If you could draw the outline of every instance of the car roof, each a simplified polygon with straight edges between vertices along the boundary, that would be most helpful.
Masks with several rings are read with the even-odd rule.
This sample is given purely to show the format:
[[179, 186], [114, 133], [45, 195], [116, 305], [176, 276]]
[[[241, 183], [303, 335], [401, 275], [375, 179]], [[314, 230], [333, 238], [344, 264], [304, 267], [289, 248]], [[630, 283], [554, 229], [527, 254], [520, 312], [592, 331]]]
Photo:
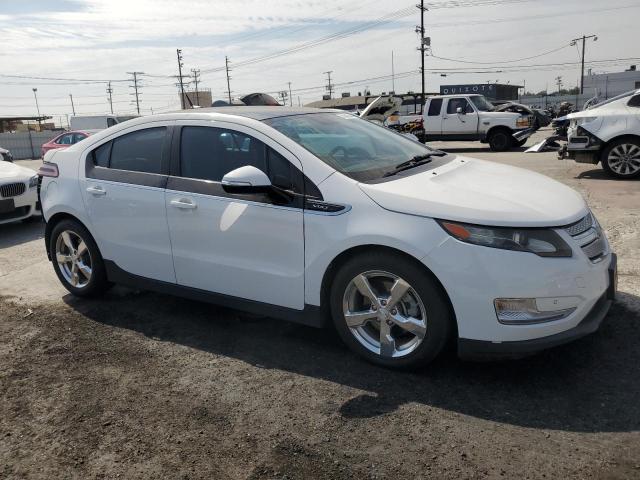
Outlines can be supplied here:
[[215, 114], [221, 114], [239, 116], [259, 120], [264, 120], [272, 118], [295, 115], [332, 112], [335, 113], [344, 113], [344, 111], [335, 109], [323, 109], [307, 107], [268, 106], [232, 106], [201, 108], [190, 110], [181, 110], [172, 113], [184, 115], [185, 114], [204, 114], [208, 113]]

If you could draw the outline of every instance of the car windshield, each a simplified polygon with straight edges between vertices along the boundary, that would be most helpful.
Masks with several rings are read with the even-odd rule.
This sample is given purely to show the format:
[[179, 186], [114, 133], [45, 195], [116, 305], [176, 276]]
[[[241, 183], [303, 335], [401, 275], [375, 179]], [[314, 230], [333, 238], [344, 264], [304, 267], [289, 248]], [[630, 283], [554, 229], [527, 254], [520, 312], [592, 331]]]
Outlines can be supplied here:
[[359, 181], [368, 181], [381, 178], [401, 163], [437, 152], [417, 142], [404, 137], [384, 127], [379, 126], [348, 113], [332, 113], [329, 112], [278, 117], [264, 120], [264, 122], [293, 140], [338, 171]]
[[470, 99], [478, 110], [481, 111], [490, 111], [494, 110], [494, 107], [484, 96], [480, 95], [476, 95], [474, 96], [470, 96]]

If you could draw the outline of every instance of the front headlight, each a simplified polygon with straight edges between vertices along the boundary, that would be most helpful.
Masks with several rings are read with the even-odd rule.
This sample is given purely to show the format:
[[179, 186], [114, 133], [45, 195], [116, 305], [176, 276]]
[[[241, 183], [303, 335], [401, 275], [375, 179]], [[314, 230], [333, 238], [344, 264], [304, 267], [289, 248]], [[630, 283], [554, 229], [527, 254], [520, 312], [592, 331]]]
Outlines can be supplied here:
[[29, 181], [29, 188], [32, 188], [37, 186], [38, 182], [38, 175], [34, 175], [36, 176], [31, 177]]
[[530, 126], [530, 118], [525, 116], [520, 116], [516, 121], [516, 126], [519, 127], [526, 127]]
[[534, 253], [542, 257], [572, 257], [572, 251], [569, 245], [554, 231], [550, 229], [528, 228], [509, 228], [475, 225], [446, 221], [438, 221], [442, 228], [455, 238], [464, 242], [487, 247]]

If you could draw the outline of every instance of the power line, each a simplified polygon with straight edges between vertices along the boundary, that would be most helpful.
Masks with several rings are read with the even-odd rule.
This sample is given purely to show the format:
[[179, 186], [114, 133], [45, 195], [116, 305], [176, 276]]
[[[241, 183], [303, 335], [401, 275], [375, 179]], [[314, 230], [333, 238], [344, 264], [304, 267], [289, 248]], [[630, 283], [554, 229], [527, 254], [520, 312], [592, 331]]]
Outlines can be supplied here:
[[434, 58], [442, 60], [451, 61], [459, 63], [477, 64], [479, 65], [484, 64], [499, 65], [511, 63], [515, 63], [540, 57], [551, 54], [564, 49], [571, 45], [567, 44], [560, 47], [538, 54], [531, 56], [513, 60], [493, 61], [489, 62], [483, 61], [472, 61], [460, 59], [455, 59], [434, 55], [430, 55]]

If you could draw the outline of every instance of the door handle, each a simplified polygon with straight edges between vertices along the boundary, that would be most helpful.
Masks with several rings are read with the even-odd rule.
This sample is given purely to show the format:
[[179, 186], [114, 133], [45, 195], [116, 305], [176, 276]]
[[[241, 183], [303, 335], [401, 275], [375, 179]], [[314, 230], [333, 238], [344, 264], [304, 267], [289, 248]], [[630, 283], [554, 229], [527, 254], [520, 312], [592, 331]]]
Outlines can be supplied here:
[[174, 207], [181, 209], [193, 209], [197, 208], [197, 204], [192, 201], [188, 199], [175, 199], [170, 201], [170, 204]]
[[105, 189], [99, 186], [90, 186], [85, 190], [89, 193], [95, 196], [102, 196], [107, 194], [105, 193], [107, 193]]

